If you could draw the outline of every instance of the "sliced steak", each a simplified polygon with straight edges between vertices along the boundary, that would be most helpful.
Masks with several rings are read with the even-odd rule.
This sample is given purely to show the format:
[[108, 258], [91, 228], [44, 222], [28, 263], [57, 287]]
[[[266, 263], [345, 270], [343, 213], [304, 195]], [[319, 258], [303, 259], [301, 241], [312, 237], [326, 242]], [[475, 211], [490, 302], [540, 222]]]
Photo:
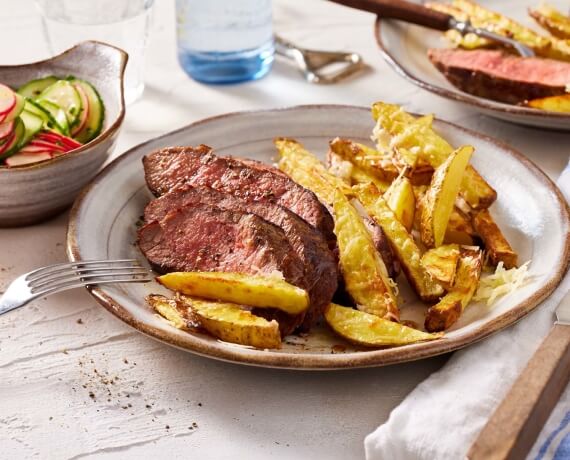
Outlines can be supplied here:
[[[155, 221], [145, 225], [138, 231], [138, 243], [141, 250], [156, 271], [163, 273], [173, 271], [212, 271], [239, 272], [253, 274], [268, 274], [280, 272], [287, 281], [294, 285], [305, 288], [303, 263], [291, 246], [283, 230], [256, 215], [237, 211], [222, 210], [210, 205], [201, 204], [194, 206], [189, 206], [169, 212], [160, 222]], [[302, 322], [305, 314], [293, 316], [273, 309], [256, 309], [256, 313], [265, 317], [277, 319], [283, 335], [291, 334]]]
[[274, 202], [289, 209], [323, 232], [328, 241], [334, 241], [332, 216], [313, 193], [297, 184], [282, 173], [270, 167], [253, 166], [251, 162], [247, 164], [237, 159], [215, 156], [207, 146], [201, 145], [197, 147], [171, 147], [156, 151], [144, 157], [143, 161], [147, 183], [152, 192], [158, 197], [178, 185], [185, 184], [210, 187], [236, 196], [249, 201]]
[[570, 63], [548, 59], [536, 58], [525, 58], [494, 50], [477, 50], [471, 51], [456, 49], [431, 49], [427, 52], [431, 61], [453, 85], [465, 92], [481, 97], [512, 104], [518, 104], [531, 99], [565, 94], [567, 85], [570, 81]]
[[145, 209], [145, 222], [160, 221], [171, 211], [189, 206], [212, 205], [224, 210], [230, 210], [255, 214], [259, 216], [282, 229], [293, 249], [303, 263], [304, 271], [304, 286], [310, 295], [311, 305], [301, 326], [301, 330], [309, 330], [321, 316], [325, 309], [331, 301], [337, 286], [337, 264], [332, 252], [328, 249], [327, 242], [321, 233], [294, 213], [283, 207], [274, 203], [266, 202], [248, 202], [229, 194], [214, 190], [208, 187], [195, 187], [188, 185], [183, 185], [150, 202]]

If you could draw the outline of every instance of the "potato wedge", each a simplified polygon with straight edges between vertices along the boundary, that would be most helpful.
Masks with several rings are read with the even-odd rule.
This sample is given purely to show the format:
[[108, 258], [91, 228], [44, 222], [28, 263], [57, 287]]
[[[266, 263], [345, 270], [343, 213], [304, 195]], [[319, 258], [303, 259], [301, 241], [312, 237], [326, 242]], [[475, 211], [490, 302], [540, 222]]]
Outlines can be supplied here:
[[570, 39], [570, 17], [563, 14], [553, 7], [545, 3], [541, 3], [537, 8], [529, 8], [529, 14], [537, 23], [548, 31], [554, 36], [561, 39]]
[[339, 261], [345, 284], [345, 289], [355, 302], [360, 310], [388, 319], [399, 319], [399, 312], [393, 289], [394, 282], [389, 278], [387, 269], [382, 259], [376, 250], [374, 243], [358, 212], [341, 192], [336, 190], [333, 205], [335, 225], [334, 229], [339, 249]]
[[[401, 142], [406, 142], [408, 146], [413, 143], [419, 150], [419, 156], [431, 165], [434, 169], [440, 166], [455, 149], [430, 126], [426, 124], [425, 117], [418, 119], [407, 113], [400, 106], [378, 102], [372, 105], [372, 114], [377, 123], [376, 131], [376, 139], [382, 139], [389, 144], [390, 148], [397, 148]], [[462, 180], [460, 193], [470, 206], [474, 209], [481, 209], [489, 207], [496, 199], [496, 192], [477, 172], [473, 167], [469, 165]], [[420, 185], [413, 181], [413, 185]]]
[[394, 213], [397, 218], [404, 226], [408, 232], [411, 231], [413, 225], [416, 206], [415, 196], [411, 182], [405, 177], [401, 175], [394, 181], [384, 195], [384, 198]]
[[389, 187], [390, 183], [369, 174], [367, 172], [356, 166], [354, 166], [352, 170], [351, 177], [353, 185], [362, 184], [373, 183], [381, 192], [385, 192]]
[[438, 300], [444, 293], [443, 288], [433, 280], [420, 263], [421, 257], [421, 252], [411, 235], [399, 221], [373, 184], [353, 186], [353, 192], [366, 211], [383, 230], [391, 245], [397, 258], [400, 262], [403, 271], [410, 284], [423, 301], [430, 302]]
[[537, 99], [535, 99], [528, 101], [527, 106], [539, 109], [548, 111], [566, 113], [570, 113], [570, 94], [566, 94], [559, 96], [554, 96]]
[[471, 223], [471, 219], [456, 207], [455, 206], [450, 216], [444, 239], [444, 244], [457, 244], [469, 246], [475, 245], [475, 239], [476, 237], [475, 232]]
[[440, 338], [443, 334], [432, 334], [423, 332], [398, 323], [386, 320], [374, 315], [351, 308], [342, 306], [335, 304], [330, 304], [324, 315], [327, 323], [337, 334], [349, 341], [356, 344], [368, 347], [378, 347], [403, 345]]
[[277, 138], [274, 142], [278, 150], [280, 157], [278, 164], [279, 169], [288, 175], [299, 184], [315, 193], [321, 202], [331, 205], [334, 199], [334, 194], [336, 187], [347, 192], [351, 189], [343, 180], [330, 173], [319, 159], [307, 150], [299, 143], [293, 139], [281, 138]]
[[449, 219], [454, 208], [464, 174], [474, 149], [470, 146], [464, 146], [454, 151], [435, 171], [430, 186], [426, 192], [422, 204], [422, 211], [420, 223], [420, 233], [422, 242], [428, 247], [439, 247], [443, 242]]
[[433, 249], [431, 249], [422, 255], [421, 262], [422, 265], [429, 274], [446, 289], [449, 290], [453, 285], [455, 278], [460, 252], [459, 245], [455, 244], [451, 244], [449, 245], [443, 245]]
[[517, 266], [518, 258], [517, 254], [512, 248], [487, 209], [474, 214], [472, 221], [474, 229], [481, 238], [485, 246], [486, 253], [488, 254], [490, 262], [496, 266], [501, 260], [505, 267], [509, 269]]
[[155, 294], [151, 294], [145, 298], [147, 303], [160, 315], [172, 323], [176, 328], [184, 330], [194, 330], [200, 327], [200, 325], [192, 310], [179, 304], [176, 299], [168, 298], [162, 295]]
[[201, 297], [207, 299], [259, 307], [275, 308], [295, 316], [305, 311], [309, 305], [309, 297], [306, 291], [289, 283], [282, 279], [275, 276], [250, 275], [241, 273], [209, 272], [173, 272], [158, 277], [157, 281], [171, 290], [192, 296]]
[[399, 171], [393, 163], [391, 155], [386, 155], [376, 150], [364, 145], [346, 139], [336, 138], [329, 144], [332, 152], [338, 155], [345, 160], [350, 162], [367, 173], [383, 181], [390, 182], [399, 176]]
[[261, 348], [278, 348], [282, 345], [278, 322], [274, 320], [269, 321], [253, 314], [238, 304], [207, 301], [182, 295], [178, 295], [179, 300], [185, 305], [192, 309], [202, 327], [214, 336], [224, 341]]
[[[452, 0], [451, 5], [452, 9], [447, 11], [438, 4], [428, 4], [431, 8], [449, 13], [459, 20], [469, 19], [473, 26], [483, 28], [507, 37], [512, 38], [533, 49], [537, 56], [566, 61], [570, 61], [570, 45], [567, 40], [540, 35], [531, 29], [503, 15], [488, 9], [470, 0]], [[471, 43], [467, 43], [456, 34], [450, 35], [457, 46], [473, 49], [479, 47], [485, 47], [491, 44], [486, 40], [477, 39], [472, 36], [468, 37]]]
[[370, 174], [341, 157], [329, 149], [327, 156], [327, 164], [328, 172], [342, 179], [347, 185], [351, 185], [363, 183], [366, 184], [371, 182], [375, 184], [380, 191], [384, 192], [389, 188], [390, 182], [382, 180], [377, 177]]
[[425, 327], [427, 331], [436, 332], [445, 330], [452, 326], [457, 320], [472, 298], [477, 288], [481, 272], [483, 260], [482, 252], [478, 250], [466, 249], [461, 248], [461, 257], [460, 257], [457, 268], [455, 283], [448, 293], [435, 305], [428, 309], [425, 321]]

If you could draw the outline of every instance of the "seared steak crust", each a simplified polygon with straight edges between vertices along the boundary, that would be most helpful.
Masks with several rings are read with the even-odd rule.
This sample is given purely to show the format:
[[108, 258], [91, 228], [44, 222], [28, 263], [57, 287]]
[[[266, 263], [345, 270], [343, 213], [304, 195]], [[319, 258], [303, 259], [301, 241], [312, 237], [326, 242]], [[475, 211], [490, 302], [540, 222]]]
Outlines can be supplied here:
[[566, 94], [566, 84], [570, 81], [570, 63], [540, 58], [524, 58], [493, 50], [479, 50], [471, 51], [451, 49], [433, 49], [428, 51], [428, 55], [431, 61], [439, 71], [443, 73], [450, 83], [465, 92], [481, 97], [511, 104], [518, 104], [533, 99]]
[[143, 158], [146, 179], [149, 187], [156, 196], [160, 196], [178, 185], [185, 184], [210, 187], [223, 192], [228, 193], [248, 201], [274, 202], [291, 210], [321, 231], [328, 241], [334, 241], [333, 222], [331, 215], [313, 193], [297, 184], [282, 173], [268, 166], [263, 166], [250, 162], [246, 163], [236, 159], [215, 156], [207, 146], [201, 145], [197, 147], [171, 147], [154, 152]]
[[[138, 245], [155, 270], [159, 272], [180, 271], [212, 271], [239, 272], [253, 274], [280, 272], [287, 281], [302, 288], [307, 288], [304, 276], [303, 263], [280, 228], [253, 214], [233, 210], [229, 211], [205, 204], [198, 204], [169, 212], [160, 222], [154, 221], [143, 226], [138, 233]], [[259, 309], [263, 316], [278, 319], [283, 336], [293, 332], [303, 321], [304, 315], [291, 316], [275, 310], [267, 310]]]
[[224, 210], [230, 210], [254, 214], [281, 228], [284, 232], [293, 249], [303, 263], [304, 271], [304, 286], [308, 291], [311, 301], [311, 305], [300, 328], [307, 331], [320, 317], [332, 299], [337, 287], [337, 265], [334, 257], [321, 233], [294, 213], [283, 207], [270, 202], [247, 202], [229, 194], [217, 191], [208, 187], [195, 187], [188, 185], [183, 185], [150, 202], [145, 209], [145, 222], [160, 221], [171, 211], [189, 206], [212, 205]]

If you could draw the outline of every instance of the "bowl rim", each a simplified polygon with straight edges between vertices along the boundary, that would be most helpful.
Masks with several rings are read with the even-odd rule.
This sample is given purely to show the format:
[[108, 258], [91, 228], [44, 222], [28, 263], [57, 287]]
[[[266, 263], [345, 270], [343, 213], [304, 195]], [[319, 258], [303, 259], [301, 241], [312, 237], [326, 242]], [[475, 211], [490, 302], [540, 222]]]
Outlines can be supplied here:
[[94, 139], [78, 148], [71, 151], [63, 155], [29, 164], [11, 167], [0, 165], [0, 174], [4, 174], [34, 170], [45, 167], [72, 157], [81, 155], [111, 137], [120, 128], [125, 116], [124, 83], [125, 70], [128, 60], [128, 53], [122, 49], [111, 44], [96, 40], [86, 40], [78, 43], [72, 47], [56, 55], [45, 59], [24, 64], [10, 65], [4, 65], [0, 66], [0, 71], [7, 69], [13, 69], [36, 66], [60, 59], [80, 48], [87, 46], [92, 46], [112, 49], [117, 52], [120, 57], [119, 68], [119, 112], [113, 124], [107, 128]]
[[570, 114], [550, 111], [521, 106], [506, 104], [500, 102], [482, 98], [468, 94], [458, 89], [449, 89], [426, 81], [421, 79], [407, 70], [400, 62], [396, 55], [389, 50], [382, 37], [382, 30], [383, 22], [393, 22], [392, 20], [377, 16], [374, 25], [374, 33], [376, 42], [384, 59], [392, 68], [395, 72], [417, 86], [442, 97], [482, 109], [508, 114], [526, 117], [530, 116], [542, 118], [564, 120], [570, 120]]

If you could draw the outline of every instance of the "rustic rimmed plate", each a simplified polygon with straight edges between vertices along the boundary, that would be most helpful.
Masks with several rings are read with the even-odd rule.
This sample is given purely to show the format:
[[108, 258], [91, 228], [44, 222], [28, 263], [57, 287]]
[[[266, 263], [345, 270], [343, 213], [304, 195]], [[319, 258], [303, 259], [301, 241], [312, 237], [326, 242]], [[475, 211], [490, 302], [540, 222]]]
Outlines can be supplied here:
[[[529, 126], [568, 131], [570, 127], [570, 114], [553, 112], [502, 103], [471, 95], [461, 91], [449, 83], [445, 78], [432, 64], [427, 55], [427, 50], [431, 48], [443, 48], [449, 46], [442, 33], [402, 22], [378, 18], [375, 25], [375, 37], [386, 61], [394, 68], [397, 73], [416, 85], [438, 95], [473, 107], [486, 115], [506, 121]], [[479, 4], [501, 13], [545, 35], [549, 35], [537, 26], [527, 13], [528, 4], [515, 0], [507, 0], [500, 2], [488, 0], [479, 0]], [[567, 4], [559, 0], [550, 2], [563, 11], [567, 11]]]
[[[494, 140], [437, 119], [435, 126], [453, 145], [470, 144], [477, 148], [472, 163], [499, 192], [499, 198], [492, 208], [494, 215], [523, 261], [533, 259], [530, 266], [531, 282], [515, 293], [499, 301], [491, 309], [479, 304], [472, 304], [444, 339], [391, 349], [365, 350], [350, 346], [321, 326], [306, 337], [289, 337], [279, 351], [264, 351], [221, 342], [205, 334], [181, 332], [153, 313], [144, 300], [147, 294], [165, 291], [156, 283], [91, 287], [90, 291], [97, 301], [123, 321], [147, 335], [182, 349], [217, 359], [259, 366], [298, 369], [337, 369], [385, 365], [428, 357], [458, 349], [490, 335], [512, 324], [535, 308], [556, 287], [568, 265], [570, 246], [568, 209], [559, 191], [539, 169], [521, 154]], [[71, 213], [68, 231], [68, 253], [71, 260], [135, 258], [145, 261], [136, 244], [136, 224], [151, 196], [145, 184], [141, 160], [144, 154], [165, 146], [207, 144], [220, 154], [247, 157], [271, 163], [276, 155], [272, 140], [276, 136], [294, 137], [323, 157], [332, 138], [340, 136], [368, 143], [373, 124], [369, 109], [349, 106], [323, 105], [229, 114], [203, 120], [135, 147], [107, 166], [77, 200]], [[403, 317], [421, 322], [425, 307], [404, 289]]]

